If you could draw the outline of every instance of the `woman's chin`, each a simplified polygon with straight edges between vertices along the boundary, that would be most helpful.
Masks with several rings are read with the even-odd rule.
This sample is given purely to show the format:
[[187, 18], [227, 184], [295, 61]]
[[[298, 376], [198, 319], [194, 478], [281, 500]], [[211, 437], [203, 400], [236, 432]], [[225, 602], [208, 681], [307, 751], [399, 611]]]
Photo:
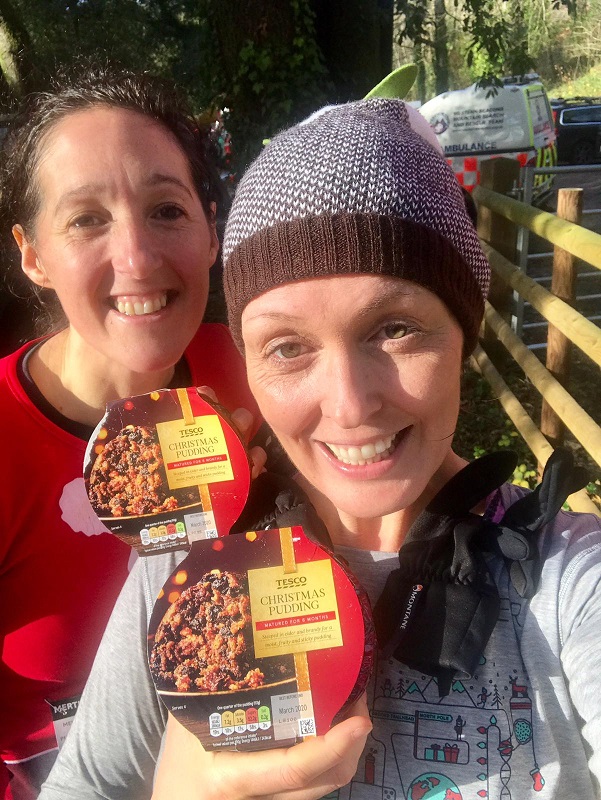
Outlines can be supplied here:
[[416, 503], [423, 492], [422, 488], [410, 480], [407, 485], [396, 482], [384, 482], [380, 485], [365, 483], [360, 487], [344, 487], [334, 488], [331, 482], [316, 488], [338, 512], [348, 517], [363, 520], [378, 520], [402, 511]]

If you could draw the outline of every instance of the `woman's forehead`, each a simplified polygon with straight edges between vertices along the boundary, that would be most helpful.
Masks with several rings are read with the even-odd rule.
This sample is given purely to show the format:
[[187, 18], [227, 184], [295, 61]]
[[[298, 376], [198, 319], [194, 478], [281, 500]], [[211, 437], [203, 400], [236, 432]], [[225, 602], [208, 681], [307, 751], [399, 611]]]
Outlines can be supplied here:
[[136, 156], [141, 160], [189, 172], [188, 159], [173, 134], [159, 122], [135, 110], [103, 105], [98, 105], [89, 108], [74, 110], [60, 119], [47, 131], [38, 148], [38, 169], [60, 167], [64, 161], [74, 161], [79, 170], [103, 171], [103, 157], [114, 154], [115, 158]]
[[54, 218], [67, 213], [72, 206], [94, 198], [104, 201], [133, 194], [139, 197], [157, 185], [179, 185], [180, 191], [193, 198], [198, 197], [188, 159], [173, 134], [157, 122], [135, 111], [104, 106], [100, 106], [68, 114], [54, 125], [40, 145], [34, 176], [34, 183], [39, 205], [35, 224], [37, 229], [43, 217]]
[[260, 318], [299, 319], [311, 319], [318, 308], [330, 308], [333, 312], [343, 308], [354, 316], [360, 317], [370, 312], [393, 305], [411, 304], [429, 297], [438, 300], [434, 294], [424, 287], [416, 283], [395, 277], [369, 274], [356, 274], [354, 275], [338, 275], [300, 280], [276, 286], [254, 298], [246, 307], [242, 315], [243, 324]]

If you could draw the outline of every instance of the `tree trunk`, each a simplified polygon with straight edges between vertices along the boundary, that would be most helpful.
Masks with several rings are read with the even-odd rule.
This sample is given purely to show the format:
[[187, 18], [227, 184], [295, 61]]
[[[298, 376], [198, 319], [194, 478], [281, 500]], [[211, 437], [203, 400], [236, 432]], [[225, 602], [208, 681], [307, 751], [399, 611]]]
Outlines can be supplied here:
[[0, 69], [10, 90], [19, 95], [21, 91], [19, 66], [16, 58], [17, 46], [14, 38], [11, 32], [2, 19], [0, 19]]
[[426, 78], [426, 69], [423, 56], [423, 45], [415, 43], [414, 46], [414, 60], [418, 70], [416, 81], [416, 88], [418, 99], [423, 103], [428, 99], [427, 95]]
[[434, 56], [433, 63], [435, 75], [435, 90], [437, 95], [447, 91], [449, 87], [449, 65], [447, 31], [447, 20], [446, 15], [445, 0], [434, 0]]
[[32, 41], [19, 12], [10, 0], [0, 0], [0, 69], [6, 83], [13, 96], [20, 97], [33, 87], [35, 76]]
[[339, 103], [360, 99], [392, 70], [393, 3], [388, 0], [310, 0], [316, 17], [315, 22], [316, 38], [335, 88], [335, 96], [331, 99]]

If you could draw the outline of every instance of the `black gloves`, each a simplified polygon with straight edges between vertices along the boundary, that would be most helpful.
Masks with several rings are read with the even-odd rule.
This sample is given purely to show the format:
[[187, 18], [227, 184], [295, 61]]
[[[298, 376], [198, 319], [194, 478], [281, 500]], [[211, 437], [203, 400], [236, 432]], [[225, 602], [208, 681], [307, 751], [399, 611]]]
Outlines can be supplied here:
[[448, 693], [453, 677], [471, 675], [498, 618], [500, 602], [496, 587], [490, 576], [481, 550], [475, 542], [482, 527], [482, 518], [469, 511], [509, 478], [518, 460], [515, 454], [506, 451], [486, 456], [471, 463], [449, 481], [412, 525], [399, 552], [399, 568], [391, 573], [374, 610], [374, 617], [379, 643], [385, 655], [393, 655], [409, 667], [437, 677], [441, 696]]
[[412, 525], [399, 552], [399, 568], [391, 574], [373, 612], [379, 642], [385, 656], [392, 655], [407, 666], [438, 678], [440, 696], [448, 694], [453, 678], [472, 676], [497, 621], [500, 603], [497, 589], [487, 567], [485, 553], [499, 553], [507, 560], [511, 578], [521, 596], [530, 597], [534, 594], [540, 569], [534, 533], [556, 515], [568, 495], [586, 483], [583, 471], [575, 468], [569, 451], [557, 450], [549, 459], [541, 485], [509, 508], [498, 526], [472, 513], [471, 509], [509, 478], [517, 461], [516, 455], [507, 451], [491, 454], [471, 463], [449, 481]]
[[559, 448], [552, 453], [546, 464], [541, 482], [533, 492], [527, 494], [511, 506], [497, 526], [497, 531], [490, 531], [495, 539], [489, 545], [493, 550], [496, 543], [497, 551], [506, 558], [514, 587], [520, 596], [530, 598], [535, 594], [540, 574], [540, 561], [535, 535], [540, 528], [551, 521], [557, 514], [568, 496], [586, 485], [588, 480], [586, 470], [581, 467], [575, 467], [571, 453], [567, 449]]

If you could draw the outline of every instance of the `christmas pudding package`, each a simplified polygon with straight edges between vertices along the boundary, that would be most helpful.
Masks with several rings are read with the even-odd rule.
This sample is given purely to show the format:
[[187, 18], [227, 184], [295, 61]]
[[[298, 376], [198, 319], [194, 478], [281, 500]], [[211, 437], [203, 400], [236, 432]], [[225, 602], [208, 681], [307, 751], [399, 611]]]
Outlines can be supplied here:
[[156, 391], [112, 403], [91, 437], [85, 456], [84, 475], [89, 498], [95, 512], [109, 530], [144, 556], [174, 550], [186, 549], [192, 542], [227, 534], [239, 515], [248, 495], [250, 480], [247, 454], [239, 437], [230, 423], [193, 388]]
[[112, 404], [89, 443], [85, 472], [90, 501], [107, 528], [145, 556], [188, 547], [189, 552], [164, 585], [155, 604], [148, 628], [148, 654], [151, 676], [166, 707], [210, 749], [257, 750], [291, 745], [325, 732], [364, 691], [371, 670], [375, 640], [368, 599], [354, 577], [309, 527], [293, 524], [268, 530], [250, 530], [228, 535], [247, 502], [251, 473], [245, 448], [221, 409], [189, 389], [155, 392]]

